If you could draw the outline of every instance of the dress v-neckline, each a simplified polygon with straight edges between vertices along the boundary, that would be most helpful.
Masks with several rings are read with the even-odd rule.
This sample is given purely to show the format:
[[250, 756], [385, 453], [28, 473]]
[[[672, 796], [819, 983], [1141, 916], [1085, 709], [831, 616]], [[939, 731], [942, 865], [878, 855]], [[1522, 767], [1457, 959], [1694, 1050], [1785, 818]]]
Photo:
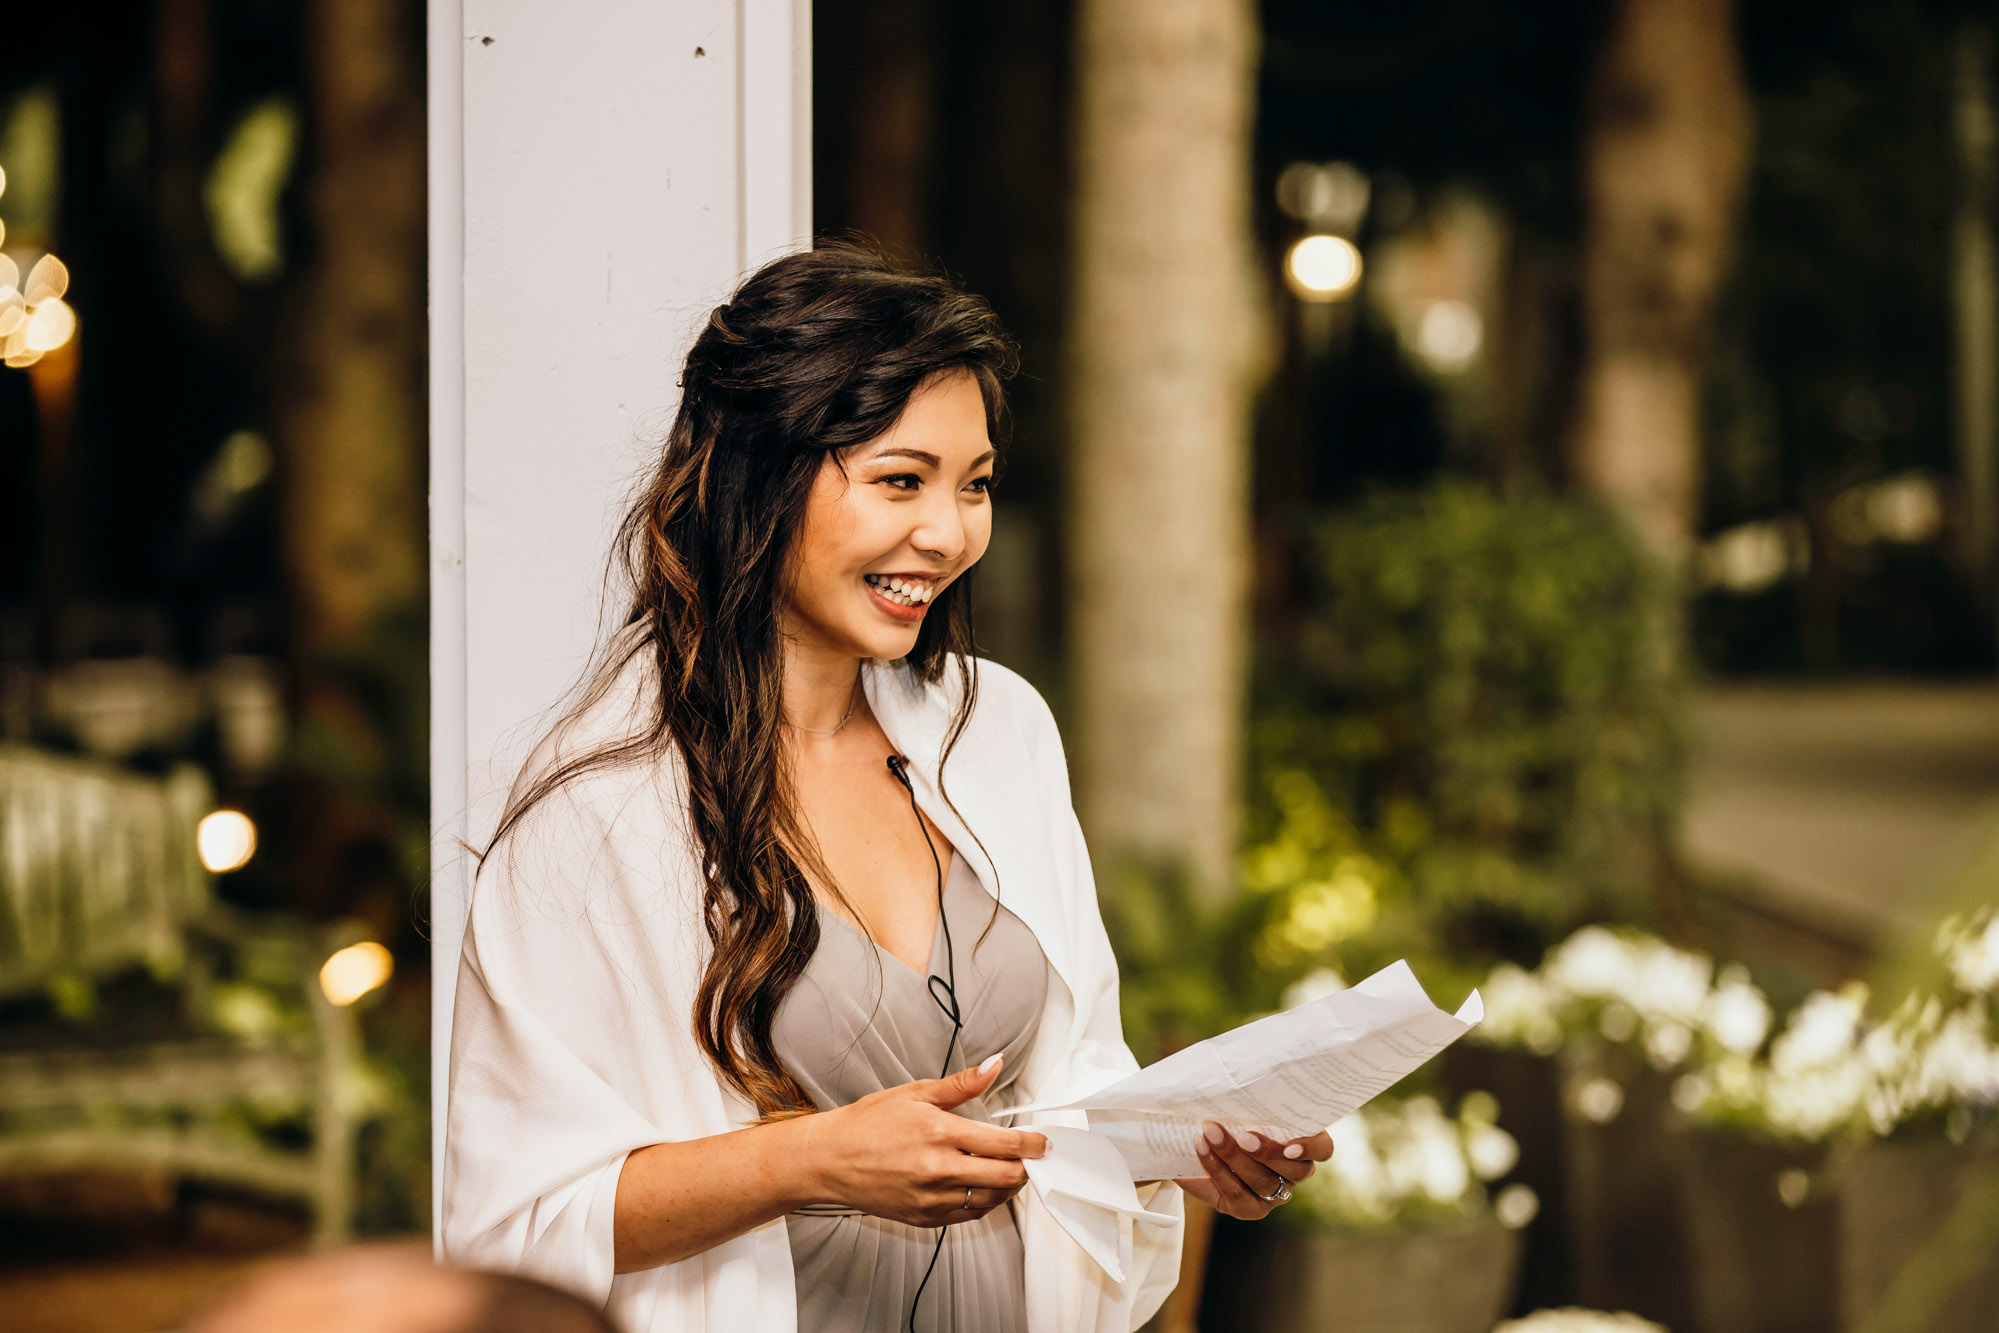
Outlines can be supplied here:
[[[823, 915], [831, 917], [874, 949], [877, 953], [893, 962], [918, 981], [927, 985], [930, 973], [911, 967], [908, 962], [884, 947], [866, 930], [821, 901], [819, 908]], [[943, 912], [941, 906], [931, 933], [931, 948], [925, 964], [935, 959], [939, 940], [944, 936]], [[949, 868], [944, 870], [942, 881], [946, 895], [961, 858], [952, 847]]]

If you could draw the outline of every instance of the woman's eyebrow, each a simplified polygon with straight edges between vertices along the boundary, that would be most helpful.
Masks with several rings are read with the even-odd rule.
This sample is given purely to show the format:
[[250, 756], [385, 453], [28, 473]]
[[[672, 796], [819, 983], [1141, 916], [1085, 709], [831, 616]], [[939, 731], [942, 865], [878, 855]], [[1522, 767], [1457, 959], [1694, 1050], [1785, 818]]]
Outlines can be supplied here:
[[[922, 450], [904, 446], [895, 446], [883, 450], [872, 456], [870, 462], [899, 456], [919, 461], [933, 468], [941, 467], [941, 459], [937, 454]], [[979, 466], [996, 456], [996, 450], [990, 448], [973, 460], [972, 466]]]

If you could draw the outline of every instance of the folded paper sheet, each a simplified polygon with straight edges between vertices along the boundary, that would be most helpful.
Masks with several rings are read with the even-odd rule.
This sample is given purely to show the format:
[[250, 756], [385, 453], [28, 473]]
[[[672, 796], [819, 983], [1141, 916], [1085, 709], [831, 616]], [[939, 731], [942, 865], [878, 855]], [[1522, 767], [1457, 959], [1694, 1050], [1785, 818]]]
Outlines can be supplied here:
[[1131, 1267], [1133, 1222], [1141, 1220], [1171, 1225], [1176, 1217], [1147, 1211], [1141, 1204], [1124, 1160], [1111, 1140], [1081, 1128], [1041, 1125], [1035, 1128], [1047, 1137], [1049, 1146], [1046, 1156], [1024, 1162], [1033, 1190], [1067, 1233], [1085, 1250], [1113, 1281], [1122, 1282]]
[[[1050, 1134], [1049, 1157], [1028, 1165], [1029, 1181], [1053, 1216], [1118, 1281], [1124, 1268], [1106, 1262], [1124, 1219], [1143, 1214], [1130, 1182], [1206, 1175], [1194, 1151], [1204, 1120], [1235, 1129], [1252, 1129], [1281, 1141], [1315, 1134], [1335, 1123], [1430, 1059], [1482, 1019], [1482, 1001], [1475, 990], [1454, 1015], [1434, 1007], [1405, 961], [1398, 961], [1349, 989], [1261, 1019], [1182, 1050], [1089, 1095], [1057, 1104], [1028, 1105], [1009, 1111], [1014, 1123]], [[1035, 1122], [1038, 1113], [1086, 1112], [1089, 1131], [1047, 1128]], [[1126, 1167], [1124, 1178], [1109, 1184], [1104, 1144], [1114, 1147]]]

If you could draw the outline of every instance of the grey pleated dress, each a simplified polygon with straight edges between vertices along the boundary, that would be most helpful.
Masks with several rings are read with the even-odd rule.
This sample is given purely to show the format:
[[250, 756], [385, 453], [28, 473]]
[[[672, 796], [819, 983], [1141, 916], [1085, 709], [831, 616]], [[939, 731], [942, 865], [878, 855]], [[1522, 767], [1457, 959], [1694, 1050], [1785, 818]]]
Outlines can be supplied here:
[[[820, 946], [773, 1018], [775, 1050], [823, 1111], [889, 1087], [938, 1076], [950, 1041], [952, 1023], [932, 998], [926, 979], [822, 904]], [[1032, 931], [987, 892], [962, 855], [955, 855], [943, 889], [958, 973], [956, 987], [964, 1024], [950, 1067], [952, 1073], [1002, 1052], [1005, 1061], [996, 1086], [957, 1113], [989, 1121], [993, 1110], [1021, 1102], [1012, 1087], [1031, 1047], [1048, 986], [1048, 964]], [[848, 1210], [814, 1208], [787, 1216], [787, 1229], [795, 1271], [799, 1333], [887, 1333], [908, 1328], [911, 1305], [935, 1249], [938, 1232]], [[933, 1333], [1025, 1333], [1024, 1259], [1012, 1203], [969, 1223], [952, 1224], [916, 1310], [915, 1328]], [[933, 941], [930, 972], [948, 976], [942, 922]]]

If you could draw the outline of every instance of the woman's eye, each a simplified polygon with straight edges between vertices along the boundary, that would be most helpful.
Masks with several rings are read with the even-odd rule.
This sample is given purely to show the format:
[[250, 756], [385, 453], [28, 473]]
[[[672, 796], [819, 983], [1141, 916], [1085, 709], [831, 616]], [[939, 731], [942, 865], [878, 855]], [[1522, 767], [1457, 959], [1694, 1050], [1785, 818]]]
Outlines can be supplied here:
[[[917, 474], [904, 473], [885, 476], [878, 480], [901, 490], [912, 491], [920, 487], [922, 480]], [[991, 494], [996, 478], [989, 475], [972, 480], [968, 485], [987, 495]]]

